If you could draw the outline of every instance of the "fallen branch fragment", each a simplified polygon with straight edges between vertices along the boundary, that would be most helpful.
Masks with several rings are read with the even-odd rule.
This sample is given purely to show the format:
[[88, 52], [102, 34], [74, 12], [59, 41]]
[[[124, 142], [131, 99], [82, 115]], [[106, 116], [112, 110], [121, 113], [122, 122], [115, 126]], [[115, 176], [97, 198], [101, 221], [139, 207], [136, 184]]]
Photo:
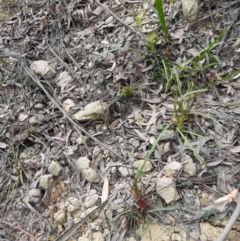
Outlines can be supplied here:
[[240, 214], [240, 204], [238, 203], [229, 221], [220, 235], [216, 241], [222, 241], [226, 240], [226, 238], [228, 234], [231, 230], [236, 221]]

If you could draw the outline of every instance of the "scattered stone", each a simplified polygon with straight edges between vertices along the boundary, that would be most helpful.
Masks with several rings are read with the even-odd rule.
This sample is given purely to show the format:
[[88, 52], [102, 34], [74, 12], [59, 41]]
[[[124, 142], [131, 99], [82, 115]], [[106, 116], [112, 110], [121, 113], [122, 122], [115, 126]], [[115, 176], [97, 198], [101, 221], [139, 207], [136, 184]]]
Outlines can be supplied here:
[[126, 24], [131, 24], [135, 22], [135, 19], [132, 17], [127, 17], [125, 20]]
[[100, 232], [94, 232], [92, 235], [92, 240], [95, 241], [104, 241], [104, 235]]
[[41, 103], [38, 103], [34, 105], [34, 108], [37, 109], [43, 109], [44, 107], [45, 106]]
[[27, 119], [26, 118], [28, 117], [28, 114], [22, 113], [21, 112], [18, 118], [19, 121], [23, 121]]
[[[177, 241], [180, 239], [173, 239], [171, 238], [172, 236], [175, 232], [175, 227], [173, 226], [161, 224], [149, 224], [147, 229], [141, 228], [140, 227], [137, 231], [137, 234], [141, 236], [141, 241], [148, 241], [152, 240], [157, 241]], [[187, 241], [186, 237], [186, 233], [184, 233], [184, 228], [181, 228], [183, 229], [179, 231], [179, 235], [181, 236], [181, 241]], [[191, 238], [189, 241], [193, 241]]]
[[83, 205], [88, 208], [94, 206], [96, 203], [98, 199], [99, 198], [97, 194], [96, 194], [86, 197], [85, 201]]
[[160, 141], [172, 141], [177, 139], [177, 136], [175, 131], [173, 130], [167, 130], [161, 138]]
[[75, 106], [75, 105], [74, 101], [68, 98], [69, 99], [66, 99], [63, 103], [63, 107], [65, 111], [69, 113], [70, 111], [71, 113], [71, 108]]
[[127, 177], [135, 175], [134, 174], [133, 170], [123, 166], [119, 168], [119, 171], [122, 177]]
[[108, 53], [105, 59], [106, 59], [107, 62], [112, 63], [115, 58], [115, 55], [112, 53]]
[[[94, 206], [92, 207], [91, 207], [83, 211], [80, 216], [81, 219], [85, 217], [89, 214], [95, 209], [99, 206]], [[94, 213], [92, 217], [93, 218], [94, 218], [99, 214], [95, 213]]]
[[55, 76], [56, 75], [56, 71], [51, 67], [47, 61], [41, 60], [36, 61], [32, 62], [31, 67], [30, 65], [31, 70], [32, 70], [36, 73], [43, 77], [44, 78], [49, 79], [47, 80], [52, 80]]
[[39, 203], [41, 200], [43, 195], [42, 194], [41, 190], [37, 188], [34, 188], [30, 190], [29, 193], [29, 198], [30, 202], [33, 202], [35, 204]]
[[[133, 166], [135, 169], [140, 170], [140, 169], [145, 161], [144, 159], [136, 161], [133, 163]], [[152, 170], [153, 166], [152, 166], [151, 162], [147, 161], [143, 169], [143, 172], [147, 172]]]
[[40, 178], [39, 184], [41, 188], [44, 188], [42, 189], [47, 190], [51, 188], [53, 181], [53, 175], [51, 174], [45, 174], [47, 175], [42, 175]]
[[96, 183], [100, 181], [100, 179], [97, 173], [94, 169], [90, 168], [82, 170], [82, 172], [81, 172], [85, 179], [90, 182]]
[[126, 241], [138, 241], [133, 237], [129, 237], [131, 238], [127, 238]]
[[166, 142], [163, 146], [162, 154], [164, 154], [170, 151], [171, 150], [170, 146], [170, 142]]
[[94, 15], [98, 15], [96, 16], [100, 15], [101, 12], [105, 10], [100, 6], [99, 6], [92, 12]]
[[196, 173], [197, 169], [196, 165], [193, 161], [191, 157], [188, 155], [186, 155], [185, 160], [182, 162], [184, 163], [183, 167], [183, 171], [189, 175], [190, 176], [196, 176]]
[[70, 140], [72, 144], [76, 144], [77, 142], [77, 138], [78, 140], [79, 136], [77, 132], [73, 131], [70, 136]]
[[29, 124], [34, 125], [32, 124], [36, 124], [43, 120], [45, 117], [45, 116], [40, 114], [36, 114], [36, 115], [29, 118]]
[[88, 121], [92, 120], [101, 119], [102, 118], [102, 114], [106, 114], [106, 113], [108, 109], [108, 105], [106, 102], [100, 101], [95, 101], [85, 106], [84, 109], [77, 112], [73, 115], [73, 119], [74, 118], [79, 121]]
[[66, 214], [65, 210], [62, 209], [57, 212], [53, 214], [54, 218], [54, 219], [58, 224], [62, 224], [66, 223], [67, 218], [66, 220]]
[[80, 237], [79, 236], [78, 241], [90, 241], [88, 238], [84, 237]]
[[149, 143], [152, 145], [155, 143], [156, 139], [154, 136], [151, 136], [149, 139]]
[[167, 177], [163, 177], [159, 178], [156, 184], [156, 188], [158, 195], [164, 199], [167, 204], [174, 202], [180, 199], [180, 197], [177, 191], [175, 183], [171, 178]]
[[38, 121], [37, 116], [33, 116], [29, 118], [29, 124], [33, 125], [34, 124], [38, 123]]
[[63, 41], [68, 47], [69, 45], [71, 40], [71, 36], [72, 35], [68, 34], [64, 37]]
[[181, 0], [182, 4], [182, 8], [183, 14], [187, 21], [189, 22], [193, 22], [197, 20], [199, 15], [200, 5], [200, 1], [198, 0]]
[[97, 158], [99, 155], [101, 151], [102, 150], [98, 147], [100, 146], [95, 146], [93, 150], [93, 158]]
[[63, 71], [58, 77], [56, 81], [57, 86], [61, 87], [63, 89], [72, 81], [72, 77], [69, 75], [67, 71]]
[[187, 56], [190, 57], [195, 57], [200, 56], [200, 55], [199, 51], [195, 48], [190, 48], [192, 49], [188, 49], [187, 52]]
[[123, 137], [119, 137], [121, 136], [117, 137], [119, 143], [123, 143], [124, 141]]
[[21, 152], [19, 156], [20, 159], [26, 159], [28, 157], [26, 153], [25, 152]]
[[176, 177], [178, 176], [180, 171], [182, 167], [182, 166], [179, 162], [175, 161], [173, 161], [171, 162], [166, 164], [163, 170], [164, 170], [164, 173], [168, 176], [172, 177]]
[[130, 138], [128, 142], [135, 148], [137, 149], [140, 145], [140, 141], [134, 138]]
[[73, 211], [81, 209], [82, 205], [82, 203], [78, 198], [74, 197], [69, 197], [68, 200], [70, 204], [67, 208], [68, 212], [72, 213]]
[[236, 50], [240, 48], [240, 38], [238, 38], [233, 45], [234, 50]]
[[201, 195], [200, 201], [201, 207], [207, 207], [209, 202], [209, 198], [210, 194], [207, 192], [203, 191], [202, 190]]
[[94, 169], [90, 167], [90, 160], [86, 157], [80, 157], [76, 162], [76, 164], [77, 168], [87, 181], [92, 182], [99, 182], [100, 180], [100, 179], [97, 173]]
[[77, 138], [77, 141], [76, 141], [79, 145], [83, 145], [85, 143], [89, 140], [89, 137], [87, 136], [79, 136], [81, 137]]
[[137, 123], [142, 124], [143, 124], [147, 122], [146, 119], [141, 116], [141, 114], [137, 113], [135, 115], [135, 119]]
[[217, 240], [217, 239], [220, 234], [222, 229], [220, 228], [218, 228], [213, 226], [209, 223], [200, 223], [202, 222], [199, 223], [200, 229], [200, 240]]
[[74, 155], [75, 151], [77, 150], [77, 146], [68, 146], [66, 151], [67, 155], [71, 156]]
[[56, 177], [61, 175], [62, 173], [62, 169], [61, 165], [57, 162], [56, 161], [52, 161], [48, 168], [48, 172], [54, 176], [56, 176]]

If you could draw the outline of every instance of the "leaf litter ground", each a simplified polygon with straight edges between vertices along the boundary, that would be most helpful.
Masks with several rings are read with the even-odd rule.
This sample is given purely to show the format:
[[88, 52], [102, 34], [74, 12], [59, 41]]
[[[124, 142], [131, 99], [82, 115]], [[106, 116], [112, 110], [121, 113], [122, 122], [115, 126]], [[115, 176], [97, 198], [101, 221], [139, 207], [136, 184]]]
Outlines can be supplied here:
[[[52, 2], [26, 6], [16, 15], [2, 24], [0, 41], [1, 63], [0, 101], [1, 105], [0, 119], [1, 191], [1, 236], [7, 240], [54, 240], [81, 220], [101, 203], [100, 197], [106, 198], [110, 191], [111, 203], [106, 204], [104, 211], [92, 213], [69, 240], [75, 240], [79, 237], [87, 236], [97, 240], [98, 235], [104, 234], [104, 240], [139, 240], [139, 234], [135, 231], [142, 222], [147, 227], [151, 222], [182, 229], [185, 236], [179, 232], [182, 240], [187, 236], [200, 238], [202, 227], [200, 221], [210, 222], [214, 227], [223, 227], [222, 223], [229, 219], [228, 212], [233, 211], [236, 205], [232, 201], [231, 192], [238, 187], [239, 159], [239, 76], [228, 79], [198, 96], [189, 107], [194, 114], [184, 123], [190, 143], [209, 166], [204, 169], [175, 128], [170, 128], [161, 139], [151, 156], [149, 170], [143, 174], [140, 185], [131, 192], [131, 186], [136, 170], [136, 162], [145, 158], [154, 142], [165, 126], [171, 122], [176, 123], [174, 110], [176, 84], [172, 83], [168, 90], [161, 60], [165, 58], [170, 62], [180, 65], [193, 57], [190, 49], [201, 51], [225, 29], [226, 33], [219, 45], [210, 52], [221, 60], [221, 64], [209, 67], [205, 70], [201, 69], [201, 78], [194, 73], [183, 84], [183, 90], [195, 78], [194, 84], [199, 89], [209, 86], [225, 76], [239, 69], [238, 50], [233, 45], [237, 38], [239, 15], [239, 4], [235, 2], [204, 3], [202, 11], [205, 15], [197, 22], [189, 25], [183, 18], [179, 2], [165, 4], [165, 14], [170, 27], [170, 45], [159, 39], [155, 53], [147, 48], [146, 37], [149, 32], [156, 31], [161, 37], [161, 29], [155, 11], [147, 5], [128, 1], [123, 4], [107, 3], [107, 7], [125, 23], [125, 25], [107, 11], [103, 11], [97, 3], [85, 1], [68, 1], [64, 3]], [[173, 203], [167, 205], [156, 192], [156, 184], [159, 178], [166, 174], [164, 168], [167, 163], [177, 161], [183, 165], [186, 161], [186, 155], [190, 156], [196, 167], [196, 173], [192, 175], [186, 174], [188, 170], [182, 169], [177, 177], [171, 177], [175, 182], [177, 191], [181, 198]], [[99, 119], [95, 119], [81, 125], [89, 135], [83, 134], [77, 123], [66, 118], [62, 104], [68, 97], [77, 104], [68, 112], [69, 116], [86, 105], [98, 100], [103, 100], [109, 104], [109, 111]], [[60, 73], [65, 70], [72, 76], [72, 80], [58, 87], [55, 80], [45, 80], [29, 71], [30, 63], [36, 60], [47, 60]], [[61, 164], [62, 174], [54, 177], [52, 187], [39, 193], [36, 202], [28, 197], [31, 189], [38, 188], [41, 176], [49, 173], [49, 167], [53, 160]], [[76, 160], [84, 155], [88, 158], [102, 181], [95, 183], [88, 182], [76, 169]], [[145, 12], [141, 31], [137, 26], [135, 18], [141, 12]], [[219, 197], [227, 197], [214, 209], [213, 202]], [[207, 56], [201, 60], [200, 68], [208, 61]], [[88, 136], [98, 138], [98, 143]], [[97, 199], [91, 204], [88, 199]]]

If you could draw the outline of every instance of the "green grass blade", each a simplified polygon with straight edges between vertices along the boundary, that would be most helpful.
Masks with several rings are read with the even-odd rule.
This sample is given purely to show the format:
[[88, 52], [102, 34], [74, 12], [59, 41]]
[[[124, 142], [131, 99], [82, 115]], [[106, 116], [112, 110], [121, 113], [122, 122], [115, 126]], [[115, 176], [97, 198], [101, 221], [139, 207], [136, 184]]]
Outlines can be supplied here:
[[200, 163], [206, 167], [207, 167], [207, 165], [205, 161], [203, 159], [197, 152], [196, 150], [191, 144], [187, 138], [178, 127], [177, 129], [178, 133], [179, 133], [188, 146], [190, 150], [191, 149], [192, 150], [195, 156], [199, 161]]
[[156, 6], [158, 14], [158, 17], [160, 21], [164, 32], [165, 38], [165, 40], [168, 40], [168, 30], [169, 28], [166, 23], [165, 19], [165, 15], [164, 13], [162, 0], [156, 0]]
[[216, 123], [220, 125], [228, 132], [230, 131], [225, 127], [218, 121], [214, 118], [206, 114], [200, 113], [202, 112], [191, 111], [190, 114], [202, 116], [205, 118], [209, 119]]
[[143, 164], [140, 169], [137, 173], [135, 177], [134, 178], [134, 182], [136, 182], [142, 179], [142, 176], [143, 170], [145, 166], [151, 155], [155, 149], [158, 143], [167, 130], [169, 129], [172, 124], [173, 126], [173, 123], [169, 123], [162, 131], [159, 135], [157, 139], [156, 139], [147, 155]]

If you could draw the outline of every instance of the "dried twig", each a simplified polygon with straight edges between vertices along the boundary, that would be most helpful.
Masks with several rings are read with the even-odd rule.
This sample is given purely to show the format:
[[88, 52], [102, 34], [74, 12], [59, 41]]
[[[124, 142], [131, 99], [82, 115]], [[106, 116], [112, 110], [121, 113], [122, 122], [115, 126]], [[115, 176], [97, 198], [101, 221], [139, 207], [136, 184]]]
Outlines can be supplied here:
[[123, 157], [115, 151], [110, 147], [103, 143], [93, 136], [86, 131], [80, 124], [75, 122], [61, 106], [61, 104], [55, 96], [55, 94], [54, 93], [50, 94], [42, 84], [40, 81], [28, 67], [23, 65], [23, 67], [27, 73], [38, 86], [43, 90], [46, 95], [62, 113], [73, 126], [80, 136], [81, 132], [82, 132], [90, 138], [95, 142], [106, 149], [120, 159], [124, 161], [125, 161], [124, 157]]
[[51, 52], [64, 66], [74, 77], [76, 80], [77, 78], [77, 82], [78, 80], [82, 86], [87, 90], [86, 84], [83, 81], [80, 76], [77, 76], [75, 72], [74, 74], [74, 71], [66, 64], [54, 50], [48, 43], [48, 47]]

